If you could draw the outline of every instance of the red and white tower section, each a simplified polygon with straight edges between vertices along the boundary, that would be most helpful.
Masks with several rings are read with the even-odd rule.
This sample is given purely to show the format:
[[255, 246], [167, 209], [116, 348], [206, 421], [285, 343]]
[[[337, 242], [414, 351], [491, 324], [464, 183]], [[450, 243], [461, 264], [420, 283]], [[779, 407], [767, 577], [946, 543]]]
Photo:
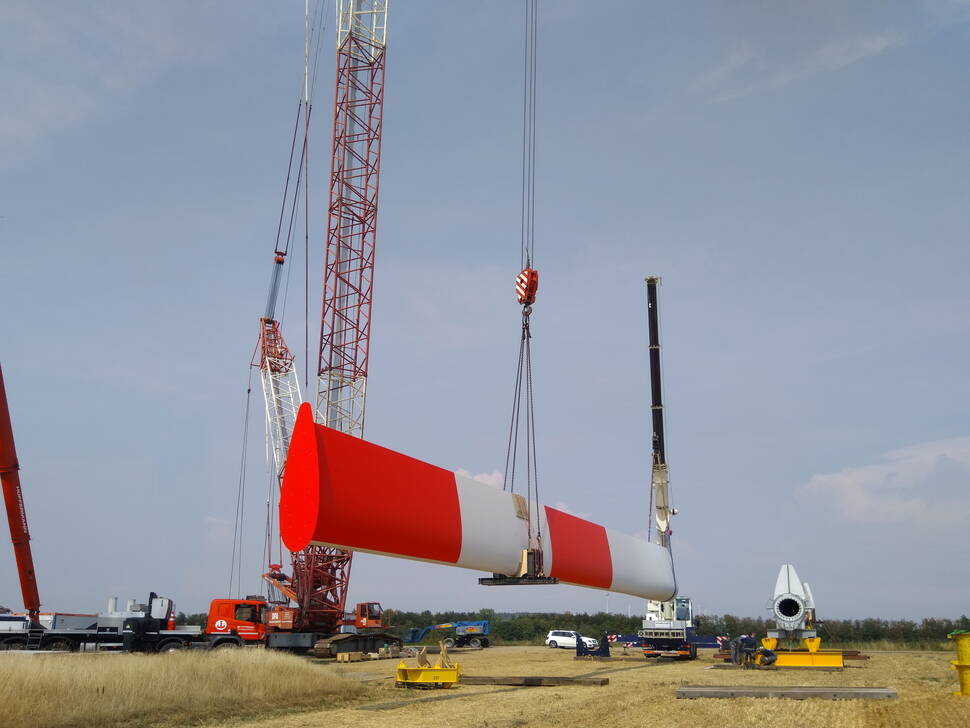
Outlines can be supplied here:
[[[524, 553], [529, 546], [529, 507], [535, 507], [533, 518], [546, 535], [541, 545], [545, 574], [562, 582], [628, 594], [649, 599], [666, 600], [676, 593], [671, 555], [666, 547], [633, 537], [554, 508], [526, 502], [526, 498], [314, 423], [309, 407], [305, 404], [299, 411], [284, 474], [280, 506], [280, 533], [289, 549], [299, 549], [313, 543], [417, 560], [428, 561], [499, 574], [519, 574]], [[422, 519], [404, 518], [418, 497], [422, 505]], [[367, 493], [367, 509], [360, 508], [360, 493]]]

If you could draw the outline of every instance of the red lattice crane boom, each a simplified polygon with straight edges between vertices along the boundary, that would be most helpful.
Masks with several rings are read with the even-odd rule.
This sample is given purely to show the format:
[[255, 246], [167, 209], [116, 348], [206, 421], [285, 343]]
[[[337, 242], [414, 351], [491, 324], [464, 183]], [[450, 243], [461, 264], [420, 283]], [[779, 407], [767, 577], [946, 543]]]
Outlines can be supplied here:
[[[378, 201], [386, 32], [386, 0], [339, 0], [337, 4], [337, 53], [333, 135], [322, 312], [315, 405], [315, 421], [355, 436], [363, 435]], [[292, 554], [292, 573], [288, 578], [272, 567], [266, 578], [299, 605], [302, 630], [334, 631], [344, 616], [353, 554], [336, 548], [312, 546]], [[262, 320], [260, 367], [267, 410], [267, 421], [277, 473], [281, 473], [300, 398], [295, 367], [270, 310]], [[274, 275], [274, 292], [278, 284], [279, 274]]]
[[[386, 0], [341, 0], [338, 9], [336, 83], [325, 270], [315, 414], [316, 421], [351, 435], [362, 436], [364, 424], [379, 183], [386, 37]], [[305, 550], [299, 568], [294, 564], [294, 580], [310, 597], [310, 613], [323, 625], [344, 615], [353, 553], [334, 548], [313, 546]]]
[[32, 624], [36, 623], [39, 615], [40, 601], [30, 546], [30, 538], [19, 476], [19, 467], [2, 372], [0, 368], [0, 477], [8, 521], [22, 592], [24, 605]]

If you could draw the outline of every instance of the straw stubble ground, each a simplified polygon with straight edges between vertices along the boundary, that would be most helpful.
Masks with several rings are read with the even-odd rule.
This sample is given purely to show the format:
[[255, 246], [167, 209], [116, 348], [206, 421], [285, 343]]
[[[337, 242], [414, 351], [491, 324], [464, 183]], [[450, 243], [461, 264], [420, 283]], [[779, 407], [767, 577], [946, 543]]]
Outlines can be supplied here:
[[262, 650], [239, 650], [188, 651], [172, 654], [77, 654], [0, 652], [0, 728], [72, 728], [76, 726], [122, 726], [135, 727], [196, 725], [206, 720], [260, 716], [287, 711], [334, 706], [366, 694], [366, 686], [357, 681], [343, 680], [332, 671], [301, 658]]
[[[0, 655], [0, 727], [13, 728], [24, 726], [115, 726], [168, 728], [185, 725], [257, 728], [309, 728], [313, 726], [368, 728], [465, 728], [573, 727], [624, 728], [647, 726], [710, 728], [725, 726], [859, 728], [909, 727], [952, 728], [970, 726], [970, 699], [952, 696], [958, 682], [949, 665], [953, 652], [909, 652], [873, 653], [873, 659], [839, 672], [713, 670], [709, 651], [693, 662], [659, 664], [634, 655], [605, 662], [575, 661], [570, 651], [535, 647], [499, 647], [453, 655], [468, 675], [604, 676], [610, 679], [609, 686], [529, 688], [465, 685], [449, 690], [405, 690], [394, 687], [395, 660], [371, 661], [344, 665], [258, 650], [166, 655]], [[795, 685], [892, 687], [900, 696], [890, 701], [801, 701], [764, 699], [676, 700], [676, 687], [687, 685]]]
[[[333, 668], [346, 677], [362, 680], [369, 690], [363, 700], [348, 706], [238, 724], [251, 728], [299, 728], [312, 726], [378, 728], [474, 726], [484, 728], [517, 728], [523, 726], [622, 728], [645, 726], [712, 728], [724, 726], [859, 728], [907, 727], [950, 728], [970, 726], [970, 699], [952, 696], [957, 681], [949, 666], [952, 652], [874, 654], [871, 660], [841, 672], [781, 671], [744, 671], [703, 669], [713, 664], [709, 651], [695, 662], [659, 664], [635, 657], [607, 662], [575, 661], [569, 651], [532, 647], [505, 647], [454, 655], [466, 674], [495, 675], [600, 675], [611, 678], [606, 687], [513, 688], [489, 686], [463, 686], [450, 690], [426, 691], [405, 690], [393, 687], [393, 661], [359, 663]], [[753, 699], [679, 700], [674, 696], [677, 687], [690, 684], [711, 685], [796, 685], [893, 687], [900, 695], [892, 701], [854, 701]]]

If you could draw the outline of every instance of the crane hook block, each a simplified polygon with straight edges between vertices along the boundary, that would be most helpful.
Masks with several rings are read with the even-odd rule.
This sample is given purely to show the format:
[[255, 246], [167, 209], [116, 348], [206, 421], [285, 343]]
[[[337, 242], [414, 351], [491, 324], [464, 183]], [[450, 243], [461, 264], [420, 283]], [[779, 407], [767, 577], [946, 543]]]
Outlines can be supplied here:
[[516, 291], [519, 304], [530, 305], [535, 302], [538, 286], [538, 270], [526, 266], [518, 275], [516, 279]]

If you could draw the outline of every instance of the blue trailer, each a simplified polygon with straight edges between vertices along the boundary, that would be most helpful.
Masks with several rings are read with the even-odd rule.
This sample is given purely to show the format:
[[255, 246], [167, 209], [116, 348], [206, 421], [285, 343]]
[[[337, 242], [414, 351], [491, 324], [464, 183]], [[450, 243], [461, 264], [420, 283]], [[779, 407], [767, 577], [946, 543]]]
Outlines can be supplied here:
[[431, 625], [421, 628], [411, 628], [403, 637], [403, 643], [413, 644], [421, 642], [431, 631], [449, 629], [455, 630], [454, 636], [447, 636], [443, 641], [446, 647], [488, 647], [490, 643], [488, 636], [490, 632], [490, 623], [486, 620], [480, 621], [457, 621]]

